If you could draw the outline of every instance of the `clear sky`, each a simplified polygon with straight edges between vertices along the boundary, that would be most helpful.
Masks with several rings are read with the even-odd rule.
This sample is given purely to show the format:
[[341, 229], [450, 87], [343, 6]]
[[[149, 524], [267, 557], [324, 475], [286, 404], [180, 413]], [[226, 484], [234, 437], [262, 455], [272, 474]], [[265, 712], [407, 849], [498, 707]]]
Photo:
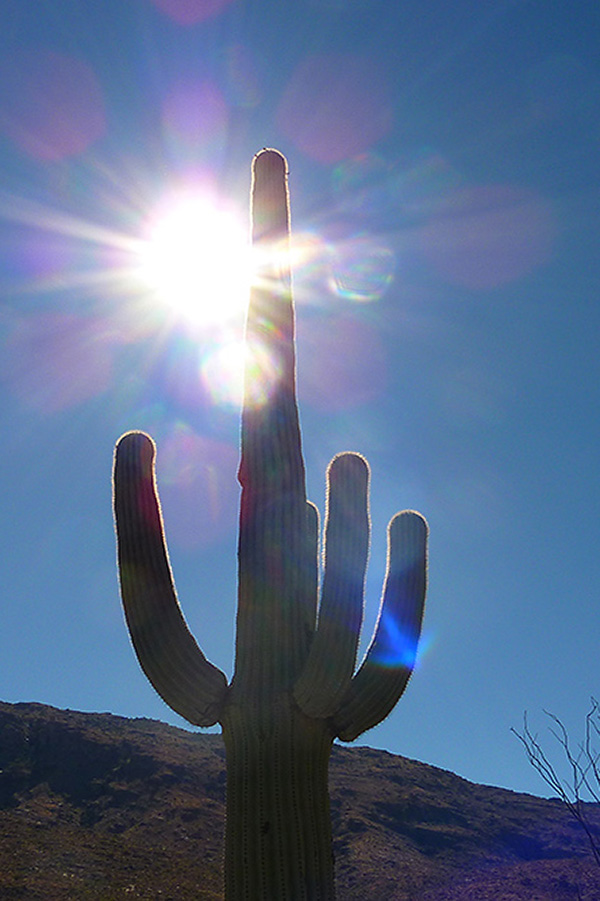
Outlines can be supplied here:
[[33, 700], [73, 709], [152, 717], [185, 726], [154, 693], [135, 661], [123, 621], [117, 586], [110, 481], [114, 441], [129, 428], [144, 428], [158, 441], [158, 475], [172, 563], [182, 607], [202, 648], [214, 663], [231, 675], [234, 639], [239, 415], [234, 375], [242, 315], [220, 321], [222, 283], [244, 267], [238, 251], [196, 250], [199, 270], [212, 268], [207, 311], [200, 323], [173, 309], [140, 262], [144, 253], [159, 270], [160, 252], [150, 241], [174, 198], [208, 197], [213, 208], [206, 246], [225, 229], [246, 229], [251, 156], [263, 146], [277, 146], [289, 159], [296, 255], [299, 390], [309, 495], [322, 509], [326, 462], [339, 450], [360, 450], [372, 464], [372, 550], [367, 584], [366, 641], [376, 616], [384, 569], [386, 521], [400, 508], [418, 508], [431, 524], [430, 581], [422, 650], [406, 694], [387, 721], [362, 737], [363, 743], [420, 759], [479, 782], [544, 793], [511, 731], [528, 709], [533, 729], [545, 732], [543, 708], [552, 710], [576, 737], [598, 680], [600, 499], [599, 462], [600, 5], [590, 0], [246, 0], [51, 0], [3, 0], [0, 33], [0, 530], [0, 697], [11, 702]]

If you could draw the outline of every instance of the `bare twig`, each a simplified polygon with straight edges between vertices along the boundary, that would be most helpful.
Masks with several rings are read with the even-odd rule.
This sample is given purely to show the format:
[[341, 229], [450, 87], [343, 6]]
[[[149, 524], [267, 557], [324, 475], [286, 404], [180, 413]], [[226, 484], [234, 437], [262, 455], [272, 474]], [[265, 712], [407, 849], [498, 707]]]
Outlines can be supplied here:
[[567, 780], [562, 778], [539, 742], [537, 734], [531, 733], [525, 712], [523, 731], [511, 730], [522, 743], [527, 757], [530, 763], [546, 783], [564, 804], [583, 829], [587, 837], [596, 864], [600, 867], [600, 842], [597, 831], [589, 821], [583, 796], [588, 796], [595, 802], [600, 803], [600, 749], [598, 745], [600, 738], [600, 706], [596, 698], [591, 698], [591, 707], [586, 717], [584, 738], [574, 750], [564, 724], [554, 714], [544, 711], [553, 724], [549, 730], [560, 746], [570, 770], [570, 776]]

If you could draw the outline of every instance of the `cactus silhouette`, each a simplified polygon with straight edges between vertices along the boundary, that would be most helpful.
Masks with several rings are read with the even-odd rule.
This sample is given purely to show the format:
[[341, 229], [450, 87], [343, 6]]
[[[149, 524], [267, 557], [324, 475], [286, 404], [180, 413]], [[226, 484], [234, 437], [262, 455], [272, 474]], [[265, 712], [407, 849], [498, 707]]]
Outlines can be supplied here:
[[[328, 468], [322, 580], [319, 576], [317, 509], [307, 501], [296, 396], [294, 318], [289, 261], [289, 208], [286, 159], [276, 150], [263, 150], [253, 161], [252, 204], [253, 243], [265, 262], [258, 282], [252, 287], [246, 326], [247, 353], [239, 477], [242, 489], [238, 549], [239, 582], [235, 666], [232, 682], [203, 655], [187, 626], [176, 596], [166, 547], [154, 472], [155, 446], [143, 432], [128, 432], [118, 442], [115, 455], [114, 496], [122, 600], [133, 645], [144, 673], [168, 705], [192, 724], [206, 726], [221, 723], [226, 750], [227, 778], [225, 859], [225, 896], [228, 901], [329, 901], [335, 897], [328, 791], [328, 762], [334, 738], [349, 742], [387, 716], [403, 692], [413, 669], [421, 626], [426, 584], [427, 524], [421, 515], [410, 510], [397, 514], [389, 523], [387, 569], [378, 622], [363, 663], [355, 673], [370, 534], [368, 506], [369, 468], [359, 454], [345, 453], [335, 457]], [[264, 404], [255, 403], [257, 375], [251, 349], [265, 347], [278, 371]]]

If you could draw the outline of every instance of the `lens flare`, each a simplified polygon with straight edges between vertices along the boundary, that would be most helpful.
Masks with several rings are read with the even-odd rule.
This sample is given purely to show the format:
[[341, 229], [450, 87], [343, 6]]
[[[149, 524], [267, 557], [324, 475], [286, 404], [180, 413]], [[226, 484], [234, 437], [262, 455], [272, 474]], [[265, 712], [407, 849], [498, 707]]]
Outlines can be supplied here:
[[231, 340], [217, 345], [210, 353], [205, 356], [201, 365], [201, 376], [204, 386], [208, 391], [212, 402], [216, 405], [236, 411], [240, 409], [244, 396], [244, 369], [247, 361], [251, 379], [246, 402], [248, 406], [260, 407], [266, 403], [281, 375], [281, 367], [278, 360], [261, 345], [256, 343], [248, 347], [240, 340]]
[[283, 93], [277, 112], [278, 125], [286, 136], [299, 150], [321, 163], [332, 164], [364, 152], [386, 135], [393, 123], [393, 107], [390, 101], [386, 73], [378, 69], [376, 63], [370, 58], [348, 54], [320, 54], [307, 57], [295, 71]]
[[229, 113], [227, 102], [216, 84], [207, 80], [186, 80], [172, 86], [163, 102], [162, 115], [165, 138], [170, 145], [177, 144], [180, 153], [186, 149], [197, 158], [199, 147], [207, 148], [216, 144], [220, 146], [226, 138]]
[[139, 277], [156, 295], [157, 299], [179, 316], [198, 326], [211, 327], [241, 316], [246, 305], [251, 276], [250, 255], [246, 231], [233, 213], [221, 207], [209, 197], [188, 195], [177, 198], [158, 213], [149, 226], [147, 239], [142, 244], [139, 254]]
[[184, 26], [192, 26], [207, 19], [218, 16], [233, 0], [151, 0], [155, 7], [179, 25]]
[[226, 535], [235, 532], [238, 494], [234, 476], [238, 462], [238, 450], [235, 445], [200, 434], [182, 421], [178, 421], [170, 428], [161, 443], [157, 462], [163, 508], [169, 524], [169, 538], [184, 549], [209, 546], [217, 542]]
[[106, 114], [104, 93], [95, 72], [85, 60], [39, 48], [23, 48], [18, 54], [5, 56], [0, 62], [0, 80], [2, 84], [0, 99], [0, 130], [17, 146], [33, 159], [54, 162], [82, 154], [106, 132]]
[[342, 298], [359, 302], [366, 302], [378, 300], [383, 296], [393, 281], [395, 266], [395, 258], [391, 249], [384, 245], [376, 243], [364, 237], [340, 245], [332, 249], [330, 289]]
[[378, 645], [372, 656], [375, 662], [381, 666], [393, 668], [404, 667], [411, 669], [418, 666], [432, 646], [433, 639], [431, 634], [422, 634], [420, 640], [418, 635], [412, 634], [394, 617], [386, 615], [379, 624]]
[[227, 343], [219, 344], [203, 357], [200, 369], [201, 380], [208, 393], [213, 404], [232, 410], [239, 410], [242, 402], [244, 373], [243, 369], [244, 355], [243, 345], [241, 341], [232, 341]]

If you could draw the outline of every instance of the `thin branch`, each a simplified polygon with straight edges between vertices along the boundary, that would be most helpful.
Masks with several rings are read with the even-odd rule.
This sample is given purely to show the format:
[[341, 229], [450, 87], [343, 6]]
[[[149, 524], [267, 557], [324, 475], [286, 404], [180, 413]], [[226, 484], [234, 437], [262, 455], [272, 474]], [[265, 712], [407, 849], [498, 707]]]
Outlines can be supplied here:
[[573, 751], [564, 724], [552, 713], [544, 711], [555, 726], [548, 728], [560, 746], [571, 771], [570, 781], [562, 779], [546, 754], [536, 735], [531, 732], [525, 712], [522, 734], [512, 727], [513, 734], [521, 741], [529, 762], [579, 823], [586, 834], [596, 864], [600, 867], [600, 842], [596, 835], [596, 831], [588, 820], [581, 789], [585, 789], [596, 802], [600, 803], [600, 752], [595, 747], [595, 739], [600, 738], [600, 704], [592, 697], [592, 706], [586, 717], [585, 739], [579, 744], [577, 753]]

